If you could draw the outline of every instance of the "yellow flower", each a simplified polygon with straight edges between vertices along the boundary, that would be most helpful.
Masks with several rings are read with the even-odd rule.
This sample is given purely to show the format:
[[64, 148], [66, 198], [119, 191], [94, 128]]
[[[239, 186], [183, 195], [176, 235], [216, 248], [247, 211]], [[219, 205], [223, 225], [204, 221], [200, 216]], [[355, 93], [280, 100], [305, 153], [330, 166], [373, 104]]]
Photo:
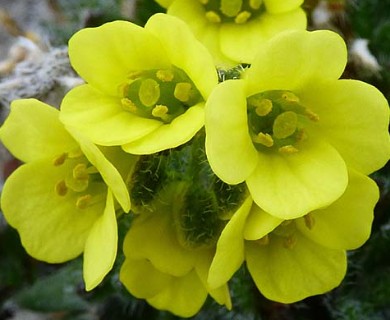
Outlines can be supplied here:
[[[135, 216], [124, 242], [124, 251], [126, 258], [120, 272], [120, 279], [130, 293], [136, 297], [144, 299], [155, 308], [169, 311], [181, 317], [189, 317], [195, 315], [201, 308], [209, 294], [219, 303], [230, 309], [231, 303], [228, 288], [226, 282], [216, 288], [210, 289], [207, 283], [208, 272], [215, 250], [215, 236], [211, 237], [200, 231], [208, 232], [208, 226], [211, 222], [206, 220], [214, 218], [208, 211], [209, 219], [205, 213], [200, 217], [196, 215], [204, 208], [182, 208], [189, 187], [184, 182], [172, 184], [159, 194], [157, 203], [153, 205], [153, 211], [145, 212]], [[197, 207], [202, 203], [198, 202]]]
[[65, 96], [61, 108], [61, 120], [66, 124], [76, 128], [97, 144], [108, 146], [121, 146], [126, 151], [133, 154], [149, 154], [178, 146], [190, 140], [204, 124], [204, 102], [219, 80], [210, 54], [194, 37], [186, 25], [177, 18], [158, 13], [150, 18], [144, 29], [130, 22], [115, 21], [96, 28], [83, 29], [74, 35], [69, 41], [69, 53], [72, 66], [87, 83], [72, 90]]
[[252, 65], [243, 75], [243, 79], [226, 81], [217, 86], [208, 100], [206, 107], [206, 152], [213, 171], [226, 183], [235, 184], [245, 181], [256, 204], [270, 214], [283, 219], [293, 219], [333, 203], [344, 191], [348, 182], [347, 167], [368, 175], [383, 166], [390, 157], [390, 144], [388, 132], [389, 117], [388, 102], [377, 89], [365, 83], [354, 80], [338, 80], [346, 65], [347, 54], [344, 42], [337, 34], [329, 31], [291, 31], [271, 39], [258, 53]]
[[115, 159], [120, 158], [121, 167], [126, 161], [129, 168], [134, 162], [130, 156], [117, 147], [104, 152], [75, 131], [70, 135], [58, 119], [59, 111], [35, 99], [25, 99], [13, 101], [9, 116], [0, 130], [0, 139], [13, 155], [25, 163], [13, 172], [6, 181], [1, 195], [1, 205], [6, 221], [19, 232], [23, 246], [30, 255], [37, 259], [52, 263], [60, 263], [74, 258], [84, 252], [84, 275], [87, 291], [97, 286], [112, 267], [116, 256], [117, 244], [117, 225], [113, 195], [125, 212], [130, 211], [130, 200], [126, 186], [120, 174], [106, 158]]
[[345, 276], [347, 260], [346, 255], [346, 250], [355, 249], [363, 244], [369, 237], [373, 218], [373, 209], [379, 197], [378, 189], [374, 182], [363, 174], [351, 171], [348, 186], [344, 194], [337, 200], [326, 208], [313, 211], [303, 217], [291, 220], [283, 220], [270, 215], [254, 204], [251, 209], [242, 210], [233, 216], [224, 229], [218, 242], [216, 254], [211, 266], [208, 281], [211, 288], [217, 287], [222, 283], [226, 283], [245, 259], [249, 271], [260, 292], [269, 299], [284, 303], [292, 303], [310, 296], [324, 293], [338, 286]]
[[167, 13], [179, 17], [189, 25], [196, 36], [212, 53], [217, 64], [251, 63], [257, 50], [259, 44], [266, 41], [280, 32], [291, 29], [306, 29], [306, 14], [300, 7], [304, 0], [188, 0], [175, 0], [170, 3], [164, 3], [168, 9]]

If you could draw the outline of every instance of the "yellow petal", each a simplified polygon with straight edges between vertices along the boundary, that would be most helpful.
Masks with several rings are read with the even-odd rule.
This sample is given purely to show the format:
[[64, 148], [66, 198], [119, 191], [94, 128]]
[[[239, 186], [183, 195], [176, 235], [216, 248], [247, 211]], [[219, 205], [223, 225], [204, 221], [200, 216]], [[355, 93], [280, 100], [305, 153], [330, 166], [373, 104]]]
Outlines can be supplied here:
[[114, 207], [113, 196], [109, 190], [107, 194], [106, 204], [103, 215], [98, 218], [93, 225], [90, 231], [85, 245], [84, 254], [83, 272], [86, 289], [88, 291], [94, 289], [103, 279], [112, 268], [116, 257], [118, 236], [116, 216]]
[[304, 0], [264, 0], [264, 3], [268, 12], [273, 13], [280, 13], [289, 11], [297, 8], [303, 4]]

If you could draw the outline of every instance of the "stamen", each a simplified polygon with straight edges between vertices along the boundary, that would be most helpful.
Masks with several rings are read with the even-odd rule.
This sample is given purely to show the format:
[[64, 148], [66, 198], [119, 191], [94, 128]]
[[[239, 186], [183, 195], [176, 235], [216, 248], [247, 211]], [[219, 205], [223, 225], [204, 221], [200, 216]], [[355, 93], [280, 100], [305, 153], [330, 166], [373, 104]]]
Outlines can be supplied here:
[[64, 180], [60, 180], [55, 186], [55, 192], [60, 196], [65, 196], [67, 193], [68, 189]]
[[191, 91], [192, 87], [190, 83], [184, 82], [179, 82], [181, 83], [177, 83], [174, 90], [174, 97], [180, 101], [183, 102], [187, 102], [190, 98]]
[[267, 147], [271, 147], [274, 145], [274, 141], [272, 137], [272, 136], [267, 133], [263, 134], [265, 133], [260, 132], [257, 136], [253, 137], [253, 142], [261, 144]]
[[236, 16], [234, 21], [235, 21], [236, 24], [243, 24], [247, 22], [251, 16], [251, 13], [248, 11], [242, 11]]
[[276, 138], [282, 139], [286, 138], [290, 136], [295, 132], [297, 128], [298, 120], [296, 113], [291, 111], [286, 111], [277, 116], [273, 124], [273, 133]]
[[87, 171], [87, 166], [83, 163], [79, 163], [74, 167], [72, 172], [73, 176], [74, 179], [79, 180], [87, 180], [89, 179], [89, 175]]
[[286, 91], [286, 92], [283, 93], [282, 96], [283, 99], [289, 102], [297, 102], [298, 104], [299, 100], [300, 102], [299, 97], [298, 97], [294, 94], [291, 92]]
[[306, 140], [308, 137], [308, 136], [305, 130], [301, 129], [298, 129], [296, 136], [296, 141], [299, 142]]
[[137, 112], [137, 108], [135, 104], [128, 98], [122, 98], [121, 100], [122, 108], [126, 111], [128, 111], [132, 113], [136, 113]]
[[306, 109], [305, 111], [305, 115], [311, 120], [315, 122], [318, 122], [319, 120], [319, 116], [315, 113], [309, 109]]
[[82, 210], [87, 208], [90, 203], [92, 199], [92, 196], [90, 194], [86, 194], [86, 195], [81, 196], [77, 198], [76, 205], [77, 208]]
[[165, 69], [167, 70], [158, 70], [156, 73], [156, 77], [160, 80], [164, 82], [168, 82], [172, 81], [174, 77], [174, 73], [169, 69]]
[[209, 1], [210, 0], [198, 0], [201, 4], [206, 5]]
[[68, 152], [68, 158], [73, 159], [75, 159], [83, 156], [84, 155], [82, 151], [79, 147], [76, 148], [72, 150], [73, 151]]
[[279, 152], [286, 155], [289, 155], [297, 153], [299, 150], [295, 147], [291, 145], [285, 145], [287, 146], [283, 146], [278, 149]]
[[62, 165], [65, 161], [67, 159], [68, 155], [67, 153], [62, 153], [62, 154], [58, 156], [53, 159], [53, 164], [54, 166], [58, 166]]
[[315, 224], [315, 218], [314, 220], [313, 214], [309, 213], [305, 215], [304, 218], [305, 223], [306, 227], [310, 230], [312, 230]]
[[134, 80], [138, 78], [142, 75], [144, 71], [143, 71], [137, 70], [139, 71], [133, 71], [129, 72], [127, 78], [131, 80]]
[[265, 116], [271, 112], [273, 108], [273, 104], [271, 100], [269, 99], [260, 99], [262, 100], [256, 99], [252, 99], [254, 100], [252, 104], [252, 105], [256, 106], [256, 107], [255, 111], [258, 116]]
[[152, 113], [152, 115], [155, 117], [161, 118], [162, 120], [166, 120], [168, 116], [167, 114], [169, 110], [167, 106], [163, 105], [157, 105], [153, 108]]
[[262, 3], [262, 0], [250, 0], [249, 3], [250, 7], [255, 10], [258, 10], [260, 7]]
[[207, 11], [205, 14], [206, 17], [210, 22], [215, 23], [221, 23], [221, 17], [214, 11]]
[[220, 5], [220, 9], [223, 14], [228, 17], [234, 17], [240, 12], [242, 5], [242, 0], [221, 0]]
[[138, 94], [140, 100], [143, 105], [147, 107], [151, 107], [151, 106], [155, 105], [160, 97], [160, 89], [159, 84], [153, 79], [150, 78], [143, 80], [140, 86]]
[[289, 235], [291, 236], [286, 237], [283, 242], [283, 246], [287, 249], [293, 249], [295, 246], [297, 242], [297, 240], [295, 236], [293, 235]]
[[262, 246], [268, 245], [270, 241], [269, 238], [268, 234], [267, 236], [266, 234], [265, 236], [257, 240], [257, 243]]

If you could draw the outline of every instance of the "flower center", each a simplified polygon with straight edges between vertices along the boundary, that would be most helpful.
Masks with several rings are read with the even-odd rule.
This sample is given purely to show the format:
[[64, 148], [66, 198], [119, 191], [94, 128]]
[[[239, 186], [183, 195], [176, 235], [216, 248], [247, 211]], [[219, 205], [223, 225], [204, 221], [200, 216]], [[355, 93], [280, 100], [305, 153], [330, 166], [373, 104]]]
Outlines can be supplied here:
[[53, 165], [60, 168], [64, 174], [63, 175], [63, 179], [59, 180], [55, 185], [55, 191], [58, 196], [64, 198], [68, 195], [76, 195], [75, 206], [79, 209], [84, 209], [101, 201], [104, 201], [104, 193], [100, 192], [105, 188], [105, 185], [102, 178], [95, 167], [91, 165], [84, 155], [82, 154], [81, 150], [77, 150], [74, 152], [64, 153], [58, 156], [53, 159]]
[[254, 18], [258, 16], [265, 11], [262, 0], [199, 0], [205, 9], [205, 15], [208, 20], [213, 23], [230, 23], [243, 24]]
[[172, 68], [163, 70], [151, 70], [136, 72], [131, 77], [132, 82], [124, 89], [124, 96], [121, 101], [123, 109], [144, 118], [155, 119], [159, 120], [165, 123], [170, 123], [173, 119], [182, 114], [189, 108], [203, 100], [201, 95], [194, 84], [184, 71], [174, 66]]
[[298, 97], [290, 91], [275, 90], [260, 93], [250, 96], [247, 100], [249, 132], [255, 147], [260, 151], [277, 150], [282, 153], [289, 154], [298, 152], [298, 143], [307, 138], [307, 134], [303, 127], [307, 121], [318, 121], [319, 117], [309, 109], [301, 105]]

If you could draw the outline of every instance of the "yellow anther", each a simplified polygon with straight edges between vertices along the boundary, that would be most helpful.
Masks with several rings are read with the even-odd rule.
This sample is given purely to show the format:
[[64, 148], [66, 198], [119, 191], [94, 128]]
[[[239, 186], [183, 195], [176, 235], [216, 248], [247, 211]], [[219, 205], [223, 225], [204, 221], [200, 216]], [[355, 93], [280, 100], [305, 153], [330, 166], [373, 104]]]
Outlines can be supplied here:
[[273, 124], [273, 133], [275, 137], [279, 139], [283, 139], [288, 137], [292, 135], [296, 130], [297, 129], [298, 119], [296, 113], [291, 111], [286, 111], [277, 116]]
[[315, 220], [312, 214], [310, 213], [309, 213], [304, 216], [304, 220], [306, 227], [310, 230], [312, 230], [315, 224]]
[[283, 146], [278, 149], [278, 151], [282, 154], [289, 155], [297, 153], [299, 150], [295, 147], [291, 145], [285, 145], [287, 146]]
[[262, 99], [260, 100], [256, 99], [255, 102], [254, 106], [256, 106], [256, 107], [255, 111], [258, 116], [265, 116], [271, 112], [273, 108], [273, 104], [271, 100], [269, 99]]
[[79, 163], [73, 168], [72, 175], [75, 180], [87, 180], [89, 179], [89, 175], [87, 171], [87, 167], [86, 164], [82, 163]]
[[309, 109], [306, 109], [305, 111], [305, 115], [311, 120], [315, 122], [319, 121], [319, 119], [320, 119], [318, 115]]
[[257, 243], [258, 244], [262, 246], [267, 245], [269, 244], [270, 240], [269, 241], [269, 237], [270, 236], [266, 235], [265, 236], [261, 238], [256, 241]]
[[141, 71], [137, 70], [139, 71], [133, 71], [129, 72], [127, 78], [131, 80], [134, 80], [140, 77], [144, 72], [145, 71]]
[[135, 104], [128, 98], [122, 98], [121, 101], [122, 108], [126, 111], [128, 111], [132, 113], [136, 113], [137, 112], [137, 108]]
[[84, 155], [82, 151], [79, 147], [78, 147], [74, 149], [69, 152], [68, 153], [68, 158], [73, 159], [81, 157]]
[[159, 84], [153, 79], [149, 78], [144, 80], [143, 80], [140, 86], [138, 94], [140, 100], [143, 105], [147, 107], [150, 107], [155, 105], [160, 97], [160, 89]]
[[186, 102], [190, 99], [192, 86], [190, 83], [186, 82], [179, 82], [181, 83], [177, 83], [174, 90], [174, 97], [180, 101], [182, 102]]
[[76, 207], [79, 209], [83, 209], [87, 208], [90, 203], [91, 203], [92, 197], [90, 194], [86, 194], [86, 195], [81, 196], [77, 198], [76, 203]]
[[253, 140], [256, 144], [257, 143], [261, 144], [267, 147], [272, 147], [274, 143], [272, 136], [267, 133], [263, 134], [265, 133], [259, 132], [257, 136], [255, 136]]
[[62, 153], [62, 154], [58, 156], [53, 159], [53, 164], [54, 166], [58, 166], [62, 165], [65, 161], [67, 159], [68, 155], [67, 153]]
[[174, 76], [174, 74], [172, 70], [168, 69], [162, 70], [163, 69], [156, 71], [156, 77], [160, 80], [164, 82], [169, 82], [173, 80]]
[[164, 120], [166, 119], [168, 115], [167, 114], [169, 110], [167, 106], [163, 105], [157, 105], [153, 108], [152, 113], [152, 114], [155, 118], [156, 117], [160, 118]]
[[305, 130], [301, 129], [298, 129], [296, 136], [296, 141], [299, 142], [306, 140], [308, 137], [308, 136]]
[[262, 3], [262, 0], [250, 0], [249, 3], [250, 7], [255, 10], [259, 9]]
[[206, 5], [209, 1], [210, 0], [198, 0], [201, 4]]
[[205, 16], [210, 22], [215, 23], [220, 23], [221, 21], [221, 17], [214, 11], [207, 11], [205, 14]]
[[242, 0], [221, 0], [220, 3], [220, 9], [223, 14], [228, 17], [234, 17], [240, 12], [242, 5]]
[[283, 246], [288, 249], [293, 249], [295, 246], [297, 242], [297, 240], [295, 236], [293, 235], [289, 235], [291, 236], [286, 237], [283, 242]]
[[251, 13], [248, 11], [242, 11], [236, 16], [234, 20], [236, 24], [243, 24], [247, 22], [251, 16]]
[[283, 93], [282, 96], [283, 99], [289, 102], [297, 102], [298, 104], [299, 100], [300, 102], [299, 97], [297, 97], [294, 93], [286, 91], [286, 92]]
[[55, 186], [55, 192], [60, 196], [65, 196], [67, 193], [68, 189], [64, 180], [60, 180]]

